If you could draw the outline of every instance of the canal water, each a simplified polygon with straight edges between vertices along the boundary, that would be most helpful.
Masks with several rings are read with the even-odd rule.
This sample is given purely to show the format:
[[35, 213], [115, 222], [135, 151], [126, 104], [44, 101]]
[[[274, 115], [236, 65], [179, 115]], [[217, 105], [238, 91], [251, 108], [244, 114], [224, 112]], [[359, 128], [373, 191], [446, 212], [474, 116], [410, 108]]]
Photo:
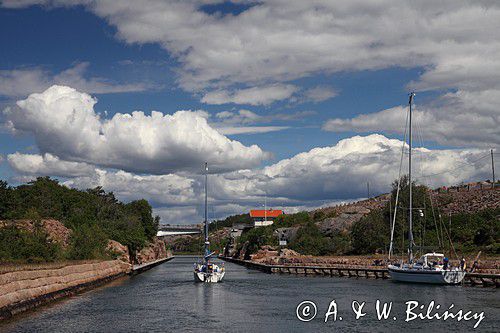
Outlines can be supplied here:
[[[227, 273], [224, 282], [219, 284], [194, 284], [192, 273], [194, 257], [176, 257], [175, 259], [136, 276], [123, 278], [100, 288], [48, 305], [18, 316], [6, 322], [0, 323], [0, 332], [302, 332], [376, 332], [399, 331], [406, 329], [421, 329], [425, 331], [451, 331], [460, 332], [471, 331], [478, 320], [423, 320], [417, 319], [406, 322], [406, 302], [417, 301], [426, 308], [413, 313], [425, 313], [428, 304], [433, 301], [442, 308], [436, 312], [441, 313], [453, 304], [452, 312], [456, 313], [460, 308], [465, 312], [484, 313], [484, 317], [475, 331], [484, 332], [500, 332], [500, 293], [492, 288], [486, 288], [400, 284], [385, 280], [325, 277], [305, 277], [290, 275], [271, 275], [226, 262]], [[314, 302], [317, 316], [307, 322], [297, 319], [297, 306], [304, 301]], [[377, 320], [376, 300], [387, 303], [392, 302], [392, 310], [387, 320]], [[307, 320], [315, 314], [314, 307], [311, 303], [304, 303], [298, 311], [303, 320]], [[357, 319], [352, 309], [353, 301], [356, 306], [365, 303], [361, 310], [365, 315]], [[325, 315], [333, 300], [332, 311], [337, 308], [336, 322], [333, 313], [324, 323]]]

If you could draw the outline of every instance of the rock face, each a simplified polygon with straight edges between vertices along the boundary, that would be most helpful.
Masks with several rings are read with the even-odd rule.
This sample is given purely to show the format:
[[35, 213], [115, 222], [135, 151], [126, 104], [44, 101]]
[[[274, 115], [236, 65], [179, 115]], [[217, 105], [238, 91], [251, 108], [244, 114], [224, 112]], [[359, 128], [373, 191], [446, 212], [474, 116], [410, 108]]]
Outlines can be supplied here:
[[142, 264], [155, 261], [161, 259], [167, 258], [172, 254], [167, 250], [165, 242], [161, 239], [155, 237], [155, 239], [140, 251], [136, 255], [134, 262], [137, 264]]
[[498, 186], [494, 189], [487, 187], [481, 189], [477, 188], [468, 190], [467, 188], [459, 189], [461, 188], [455, 188], [446, 192], [432, 191], [433, 199], [438, 201], [441, 210], [445, 215], [449, 214], [453, 215], [461, 213], [476, 212], [485, 209], [494, 209], [500, 207], [500, 186]]
[[293, 250], [289, 249], [282, 249], [280, 253], [277, 248], [265, 245], [267, 246], [262, 246], [260, 250], [256, 253], [250, 256], [252, 261], [261, 263], [272, 264], [283, 264], [284, 262], [292, 260], [294, 258], [300, 258], [304, 257], [297, 252]]
[[313, 213], [322, 212], [327, 215], [334, 215], [334, 217], [328, 217], [321, 221], [316, 223], [320, 230], [326, 235], [331, 235], [338, 232], [348, 232], [354, 223], [358, 221], [373, 210], [382, 208], [385, 204], [389, 197], [385, 195], [379, 197], [357, 202], [351, 204], [338, 206], [316, 211]]
[[27, 302], [31, 302], [32, 306], [37, 305], [36, 301], [51, 294], [52, 299], [55, 298], [54, 294], [66, 290], [80, 286], [95, 283], [101, 280], [118, 276], [130, 272], [131, 265], [119, 260], [111, 260], [113, 261], [95, 262], [73, 262], [31, 265], [19, 265], [15, 266], [10, 270], [4, 266], [0, 272], [0, 318], [9, 316], [30, 307], [29, 305], [22, 305]]
[[199, 244], [200, 249], [202, 245], [202, 241], [199, 235], [172, 235], [168, 236], [160, 236], [174, 253], [181, 252], [189, 252], [191, 248], [193, 243]]
[[292, 241], [296, 238], [297, 233], [300, 228], [301, 227], [295, 226], [297, 227], [282, 228], [278, 228], [272, 233], [281, 240], [286, 240], [288, 243]]
[[[65, 249], [69, 244], [70, 238], [72, 231], [64, 226], [60, 221], [52, 219], [43, 219], [39, 221], [40, 225], [47, 234], [48, 240], [52, 242], [59, 243]], [[30, 220], [0, 220], [0, 227], [10, 226], [14, 226], [20, 229], [26, 230], [32, 232], [35, 230], [36, 225], [38, 222]]]
[[130, 262], [130, 256], [129, 252], [128, 247], [118, 242], [113, 240], [109, 240], [107, 245], [106, 250], [109, 253], [118, 255], [117, 259], [128, 263]]
[[322, 221], [317, 223], [318, 226], [322, 233], [326, 235], [331, 235], [336, 232], [342, 232], [350, 229], [353, 224], [361, 219], [365, 214], [363, 213], [343, 213], [339, 216], [334, 218], [328, 218]]
[[269, 258], [278, 256], [278, 250], [273, 247], [269, 246], [264, 246], [256, 253], [251, 255], [251, 260], [256, 262], [260, 262]]

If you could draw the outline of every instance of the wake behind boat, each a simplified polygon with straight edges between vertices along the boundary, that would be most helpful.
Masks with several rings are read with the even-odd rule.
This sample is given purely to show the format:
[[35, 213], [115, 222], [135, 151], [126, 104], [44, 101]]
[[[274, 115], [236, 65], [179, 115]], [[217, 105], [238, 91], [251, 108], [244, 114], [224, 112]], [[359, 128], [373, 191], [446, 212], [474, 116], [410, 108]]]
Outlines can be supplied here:
[[205, 238], [204, 247], [204, 256], [202, 261], [194, 264], [194, 278], [195, 282], [199, 282], [216, 283], [222, 281], [225, 274], [225, 266], [220, 267], [214, 263], [210, 262], [210, 258], [214, 253], [210, 251], [209, 233], [209, 229], [207, 215], [207, 185], [208, 165], [209, 164], [205, 163], [205, 208], [204, 231]]
[[[413, 252], [414, 239], [413, 238], [413, 210], [412, 185], [412, 105], [415, 94], [411, 93], [409, 97], [409, 112], [408, 116], [409, 120], [409, 147], [408, 160], [409, 196], [408, 219], [409, 224], [408, 243], [408, 262], [388, 265], [388, 270], [391, 277], [394, 281], [417, 283], [446, 284], [460, 284], [465, 276], [465, 267], [455, 268], [451, 267], [447, 258], [442, 253], [427, 253], [415, 262]], [[389, 260], [391, 255], [393, 247], [394, 232], [396, 217], [396, 212], [392, 223], [391, 240], [389, 251]], [[396, 199], [396, 209], [397, 211], [398, 200], [401, 178], [399, 178]]]

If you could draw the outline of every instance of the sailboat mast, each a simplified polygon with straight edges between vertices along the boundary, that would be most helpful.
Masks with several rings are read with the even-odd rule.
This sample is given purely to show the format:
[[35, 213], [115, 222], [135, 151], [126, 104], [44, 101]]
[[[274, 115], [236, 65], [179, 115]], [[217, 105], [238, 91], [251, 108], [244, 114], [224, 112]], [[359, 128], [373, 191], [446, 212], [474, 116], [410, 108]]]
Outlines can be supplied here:
[[208, 225], [207, 210], [207, 190], [208, 170], [208, 164], [209, 163], [205, 162], [205, 200], [204, 221], [205, 241], [205, 257], [206, 261], [208, 261], [208, 257], [206, 257], [210, 254], [209, 245], [209, 241], [208, 237], [209, 231]]
[[413, 213], [412, 190], [412, 106], [413, 98], [415, 94], [412, 92], [409, 97], [409, 165], [409, 207], [409, 249], [408, 247], [409, 262], [412, 263], [413, 261], [413, 230], [412, 232], [413, 226]]

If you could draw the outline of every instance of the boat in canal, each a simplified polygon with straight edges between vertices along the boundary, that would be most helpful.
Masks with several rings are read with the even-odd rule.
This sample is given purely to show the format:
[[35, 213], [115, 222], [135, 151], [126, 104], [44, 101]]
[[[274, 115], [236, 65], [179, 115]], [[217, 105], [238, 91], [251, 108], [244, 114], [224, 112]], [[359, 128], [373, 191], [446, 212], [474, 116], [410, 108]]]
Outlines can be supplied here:
[[459, 284], [463, 279], [465, 275], [465, 271], [455, 268], [448, 269], [446, 266], [445, 256], [440, 253], [427, 253], [413, 264], [393, 265], [389, 265], [388, 269], [390, 275], [393, 280], [397, 281], [419, 283], [442, 284]]
[[203, 259], [199, 262], [194, 264], [194, 278], [195, 282], [215, 283], [220, 282], [224, 278], [225, 272], [225, 267], [217, 265], [210, 260], [214, 253], [210, 251], [209, 232], [209, 228], [207, 214], [207, 193], [208, 171], [208, 165], [209, 164], [205, 163], [205, 203], [204, 226], [204, 250]]
[[[397, 281], [412, 283], [447, 284], [457, 284], [461, 283], [465, 276], [465, 267], [451, 267], [447, 258], [442, 253], [427, 253], [423, 255], [417, 260], [414, 259], [413, 247], [414, 245], [413, 232], [413, 213], [412, 182], [412, 105], [415, 94], [412, 92], [409, 97], [409, 111], [408, 116], [409, 120], [408, 161], [409, 198], [408, 217], [409, 228], [408, 237], [408, 260], [406, 263], [402, 262], [388, 265], [388, 270], [392, 280]], [[392, 223], [391, 240], [389, 251], [389, 260], [392, 252], [394, 233], [395, 220], [396, 212]], [[397, 209], [400, 184], [400, 176], [396, 197], [396, 211]]]

